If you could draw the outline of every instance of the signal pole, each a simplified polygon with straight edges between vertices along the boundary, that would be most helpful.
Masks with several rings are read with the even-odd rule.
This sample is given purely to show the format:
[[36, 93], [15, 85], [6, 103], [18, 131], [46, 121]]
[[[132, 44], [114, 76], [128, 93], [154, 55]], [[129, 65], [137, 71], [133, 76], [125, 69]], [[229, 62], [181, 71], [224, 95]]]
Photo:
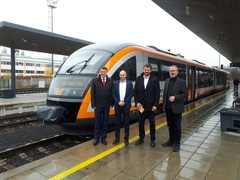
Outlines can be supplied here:
[[[48, 28], [50, 32], [53, 32], [53, 9], [56, 8], [57, 8], [57, 4], [58, 0], [47, 0], [47, 4], [49, 8], [48, 11]], [[52, 74], [54, 74], [54, 61], [53, 54], [51, 55], [52, 63]]]

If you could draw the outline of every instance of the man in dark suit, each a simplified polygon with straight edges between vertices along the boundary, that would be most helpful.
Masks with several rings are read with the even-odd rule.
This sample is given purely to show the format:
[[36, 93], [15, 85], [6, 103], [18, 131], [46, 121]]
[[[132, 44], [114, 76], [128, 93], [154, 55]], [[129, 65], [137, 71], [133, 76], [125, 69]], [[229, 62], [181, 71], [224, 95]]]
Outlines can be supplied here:
[[135, 104], [139, 111], [139, 138], [134, 145], [138, 145], [142, 144], [145, 136], [145, 127], [144, 129], [145, 119], [147, 118], [149, 119], [150, 127], [150, 138], [151, 142], [149, 146], [154, 147], [156, 146], [155, 141], [156, 137], [155, 136], [156, 127], [155, 126], [155, 116], [158, 105], [159, 104], [160, 92], [159, 78], [152, 74], [151, 75], [152, 70], [152, 66], [150, 64], [146, 64], [143, 68], [143, 73], [139, 76], [137, 77], [136, 82], [134, 89], [134, 96]]
[[111, 107], [112, 109], [112, 90], [113, 80], [107, 76], [107, 68], [105, 67], [101, 67], [99, 75], [97, 78], [93, 79], [91, 89], [91, 105], [94, 110], [95, 115], [94, 140], [93, 144], [94, 146], [98, 144], [101, 137], [101, 140], [102, 144], [107, 145], [107, 140], [106, 142], [107, 134], [107, 129], [109, 118], [109, 112]]
[[128, 145], [129, 143], [129, 121], [131, 104], [131, 100], [133, 96], [133, 85], [131, 81], [126, 80], [127, 76], [126, 72], [123, 69], [119, 74], [120, 80], [113, 83], [112, 96], [114, 101], [115, 111], [115, 140], [113, 141], [113, 145], [114, 145], [120, 142], [120, 127], [122, 116], [123, 116], [124, 131], [125, 133], [124, 141], [125, 145]]
[[167, 123], [169, 130], [169, 140], [161, 145], [164, 147], [168, 147], [173, 146], [173, 151], [177, 153], [180, 149], [181, 133], [181, 128], [182, 114], [184, 111], [184, 103], [188, 96], [187, 92], [187, 88], [185, 80], [181, 79], [182, 78], [177, 77], [178, 73], [178, 68], [176, 65], [172, 65], [171, 67], [170, 65], [169, 72], [170, 78], [166, 79], [165, 84], [163, 96], [163, 107], [166, 113]]

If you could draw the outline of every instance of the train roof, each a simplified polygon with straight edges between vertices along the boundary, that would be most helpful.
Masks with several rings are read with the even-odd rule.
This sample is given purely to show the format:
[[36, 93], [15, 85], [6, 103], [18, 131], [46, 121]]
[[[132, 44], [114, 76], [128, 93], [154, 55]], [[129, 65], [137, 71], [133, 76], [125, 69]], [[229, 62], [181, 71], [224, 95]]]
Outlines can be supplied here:
[[103, 42], [99, 43], [95, 43], [84, 47], [78, 50], [81, 50], [96, 49], [101, 50], [108, 51], [114, 54], [121, 50], [121, 49], [125, 48], [129, 46], [139, 46], [138, 44], [127, 42]]
[[213, 70], [214, 69], [218, 71], [220, 71], [227, 72], [224, 70], [220, 69], [206, 65], [196, 60], [192, 60], [186, 59], [182, 56], [178, 56], [178, 54], [174, 54], [166, 51], [160, 50], [154, 46], [142, 46], [138, 44], [129, 42], [99, 42], [101, 43], [96, 43], [85, 46], [78, 50], [78, 51], [85, 50], [94, 49], [107, 51], [113, 54], [115, 54], [122, 49], [123, 49], [130, 46], [137, 46], [142, 49], [147, 49], [153, 52], [155, 52], [161, 54], [166, 54], [170, 59], [170, 57], [188, 64], [191, 65], [191, 64], [195, 66], [211, 69]]

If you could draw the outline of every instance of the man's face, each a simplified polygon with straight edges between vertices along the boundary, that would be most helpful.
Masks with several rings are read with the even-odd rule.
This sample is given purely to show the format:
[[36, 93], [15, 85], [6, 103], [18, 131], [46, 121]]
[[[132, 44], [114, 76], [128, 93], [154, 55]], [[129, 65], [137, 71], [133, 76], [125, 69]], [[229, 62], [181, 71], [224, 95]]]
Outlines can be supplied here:
[[151, 74], [152, 70], [150, 68], [144, 67], [143, 72], [144, 70], [144, 74], [145, 76], [149, 76]]
[[173, 66], [171, 66], [169, 70], [169, 74], [171, 78], [176, 77], [178, 73], [178, 71], [177, 67]]
[[100, 73], [101, 77], [106, 77], [107, 74], [107, 70], [103, 69], [100, 69]]
[[123, 71], [122, 70], [119, 74], [120, 79], [121, 81], [125, 81], [127, 76], [125, 72]]

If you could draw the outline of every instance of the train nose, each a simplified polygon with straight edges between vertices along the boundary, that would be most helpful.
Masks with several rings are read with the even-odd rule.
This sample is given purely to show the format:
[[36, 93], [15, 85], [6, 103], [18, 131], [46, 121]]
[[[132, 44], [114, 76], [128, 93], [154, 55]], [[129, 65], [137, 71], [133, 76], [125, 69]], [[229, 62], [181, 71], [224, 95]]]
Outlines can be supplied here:
[[50, 124], [59, 124], [59, 122], [64, 121], [68, 114], [68, 110], [61, 106], [40, 106], [38, 109], [37, 114], [37, 118], [45, 123]]

